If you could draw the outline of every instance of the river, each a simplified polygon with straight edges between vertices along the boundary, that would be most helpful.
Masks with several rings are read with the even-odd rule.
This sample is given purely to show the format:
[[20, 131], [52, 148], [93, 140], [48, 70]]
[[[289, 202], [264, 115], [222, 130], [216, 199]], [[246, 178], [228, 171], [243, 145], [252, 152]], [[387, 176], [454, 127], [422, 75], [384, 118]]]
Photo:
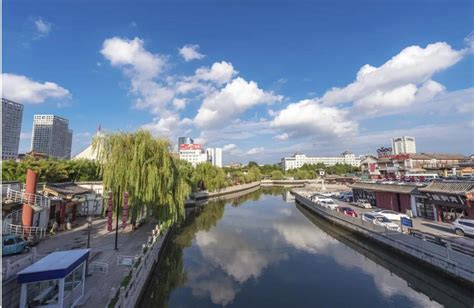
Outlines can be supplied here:
[[179, 229], [172, 236], [142, 295], [139, 307], [349, 307], [474, 307], [474, 300], [472, 294], [458, 285], [419, 265], [392, 254], [374, 244], [351, 234], [322, 220], [288, 199], [283, 188], [265, 188], [235, 199], [224, 201], [213, 201], [203, 206], [202, 210], [189, 216]]

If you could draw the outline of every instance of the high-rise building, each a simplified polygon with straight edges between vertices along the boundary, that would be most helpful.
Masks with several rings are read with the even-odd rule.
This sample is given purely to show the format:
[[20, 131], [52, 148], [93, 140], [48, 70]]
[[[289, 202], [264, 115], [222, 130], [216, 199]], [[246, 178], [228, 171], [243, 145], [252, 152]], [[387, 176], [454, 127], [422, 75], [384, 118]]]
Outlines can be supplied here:
[[222, 167], [222, 148], [208, 148], [206, 151], [208, 157], [208, 161], [210, 161], [213, 166]]
[[2, 137], [2, 160], [11, 159], [15, 159], [18, 154], [22, 120], [23, 112], [23, 105], [6, 99], [2, 98], [2, 129], [1, 133]]
[[194, 144], [194, 140], [192, 138], [188, 137], [179, 137], [178, 140], [178, 152], [181, 147], [181, 145], [186, 144]]
[[395, 155], [399, 154], [412, 153], [416, 153], [416, 146], [415, 137], [403, 136], [401, 137], [392, 138], [392, 150]]
[[65, 159], [69, 159], [71, 155], [72, 135], [72, 130], [69, 129], [69, 122], [67, 119], [53, 115], [35, 115], [34, 117], [31, 146], [31, 151], [45, 154], [52, 157]]

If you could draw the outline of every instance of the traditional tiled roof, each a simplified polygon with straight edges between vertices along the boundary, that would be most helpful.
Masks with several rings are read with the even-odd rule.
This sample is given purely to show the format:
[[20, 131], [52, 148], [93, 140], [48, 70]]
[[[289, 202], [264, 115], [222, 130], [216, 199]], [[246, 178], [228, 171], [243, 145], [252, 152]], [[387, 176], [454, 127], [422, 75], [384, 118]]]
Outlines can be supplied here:
[[420, 153], [420, 155], [423, 155], [428, 157], [428, 159], [448, 160], [465, 160], [468, 158], [467, 157], [461, 154], [459, 154], [453, 153], [455, 154], [447, 153]]
[[45, 186], [45, 190], [55, 191], [56, 192], [63, 195], [78, 195], [87, 193], [92, 192], [91, 190], [77, 185], [77, 184], [69, 182], [65, 183], [47, 183]]
[[409, 194], [416, 190], [416, 189], [420, 187], [415, 185], [399, 184], [387, 184], [377, 183], [361, 182], [357, 182], [349, 186], [352, 188], [361, 189], [373, 190], [371, 191], [389, 192], [398, 193]]
[[457, 182], [433, 182], [426, 187], [418, 189], [419, 191], [427, 193], [437, 193], [460, 194], [465, 194], [474, 189], [474, 182], [468, 181], [461, 181]]

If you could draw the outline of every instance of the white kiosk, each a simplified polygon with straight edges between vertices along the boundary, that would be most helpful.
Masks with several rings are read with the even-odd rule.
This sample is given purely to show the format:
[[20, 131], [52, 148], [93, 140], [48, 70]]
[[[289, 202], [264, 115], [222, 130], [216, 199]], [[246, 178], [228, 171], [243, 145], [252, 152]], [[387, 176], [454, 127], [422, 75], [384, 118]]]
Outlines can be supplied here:
[[77, 304], [84, 295], [85, 288], [86, 268], [86, 263], [89, 256], [90, 249], [79, 249], [75, 250], [61, 251], [51, 253], [18, 273], [17, 279], [21, 286], [20, 308], [33, 307], [71, 307]]

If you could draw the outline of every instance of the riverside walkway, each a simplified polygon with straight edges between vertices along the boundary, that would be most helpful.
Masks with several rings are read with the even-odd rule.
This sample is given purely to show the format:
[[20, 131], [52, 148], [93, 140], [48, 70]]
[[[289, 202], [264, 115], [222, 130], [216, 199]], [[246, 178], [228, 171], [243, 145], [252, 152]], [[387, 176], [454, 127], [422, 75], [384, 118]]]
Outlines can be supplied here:
[[[126, 230], [120, 229], [118, 239], [118, 250], [114, 250], [115, 240], [115, 231], [109, 232], [106, 229], [107, 220], [102, 218], [94, 220], [91, 228], [90, 245], [91, 252], [89, 262], [91, 263], [95, 262], [105, 264], [106, 272], [92, 272], [86, 279], [86, 288], [85, 295], [81, 301], [79, 306], [90, 307], [105, 307], [110, 298], [112, 288], [118, 288], [125, 275], [130, 271], [130, 266], [118, 265], [117, 258], [120, 256], [134, 256], [142, 250], [142, 244], [146, 243], [155, 225], [151, 223], [145, 224], [132, 232], [130, 225]], [[64, 250], [86, 248], [87, 244], [87, 222], [81, 219], [79, 224], [74, 230], [59, 232], [54, 236], [42, 241], [36, 246], [38, 255], [43, 255], [59, 250]], [[16, 279], [11, 279], [3, 283], [5, 292], [5, 287], [10, 291], [2, 293], [3, 303], [10, 303], [9, 307], [17, 307], [19, 295], [19, 286], [16, 282]], [[27, 254], [14, 255], [10, 258], [12, 262], [27, 256]], [[3, 263], [7, 259], [3, 258]]]

